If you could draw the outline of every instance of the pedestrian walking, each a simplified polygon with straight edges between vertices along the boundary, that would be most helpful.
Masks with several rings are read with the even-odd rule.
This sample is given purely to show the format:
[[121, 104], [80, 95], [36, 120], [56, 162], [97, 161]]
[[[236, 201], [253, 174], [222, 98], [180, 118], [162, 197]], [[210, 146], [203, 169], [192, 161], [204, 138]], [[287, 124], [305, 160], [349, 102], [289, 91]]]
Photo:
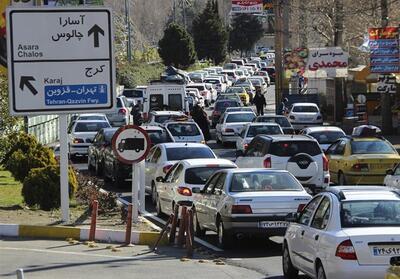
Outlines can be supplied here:
[[256, 95], [253, 100], [253, 103], [255, 104], [257, 111], [257, 116], [264, 115], [264, 108], [266, 105], [266, 100], [263, 94], [261, 94], [261, 91], [257, 91]]
[[209, 127], [209, 123], [207, 115], [203, 108], [196, 104], [193, 108], [191, 112], [192, 119], [196, 122], [202, 131], [205, 139], [205, 141], [209, 141], [211, 139]]

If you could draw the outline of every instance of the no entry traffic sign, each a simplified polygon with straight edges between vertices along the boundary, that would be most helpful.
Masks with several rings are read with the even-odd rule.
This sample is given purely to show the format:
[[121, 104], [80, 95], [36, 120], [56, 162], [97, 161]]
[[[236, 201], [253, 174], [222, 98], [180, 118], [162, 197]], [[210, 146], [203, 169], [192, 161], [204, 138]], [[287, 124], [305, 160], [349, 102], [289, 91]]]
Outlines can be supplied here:
[[10, 113], [14, 115], [32, 115], [36, 114], [90, 112], [96, 111], [103, 112], [112, 110], [115, 104], [115, 67], [112, 42], [113, 38], [111, 10], [106, 8], [9, 8], [7, 12], [7, 31]]
[[112, 139], [112, 145], [113, 151], [115, 155], [120, 161], [124, 163], [129, 164], [137, 163], [145, 159], [150, 150], [151, 143], [149, 138], [147, 132], [138, 126], [132, 125], [127, 125], [118, 129], [115, 133]]

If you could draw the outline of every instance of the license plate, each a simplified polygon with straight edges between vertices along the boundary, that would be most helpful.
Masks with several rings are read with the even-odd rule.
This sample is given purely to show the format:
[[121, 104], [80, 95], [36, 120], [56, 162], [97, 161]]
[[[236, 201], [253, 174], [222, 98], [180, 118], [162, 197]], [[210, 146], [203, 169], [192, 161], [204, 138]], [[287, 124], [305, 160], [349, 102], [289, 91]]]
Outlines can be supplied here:
[[301, 121], [310, 121], [313, 119], [311, 118], [300, 118]]
[[288, 226], [288, 222], [284, 221], [261, 221], [263, 222], [259, 222], [259, 227], [262, 228], [286, 228]]
[[386, 245], [384, 246], [372, 246], [371, 249], [373, 256], [396, 256], [400, 255], [400, 246], [398, 245], [389, 246], [391, 245]]
[[393, 166], [393, 164], [370, 164], [370, 168], [373, 169], [391, 169]]

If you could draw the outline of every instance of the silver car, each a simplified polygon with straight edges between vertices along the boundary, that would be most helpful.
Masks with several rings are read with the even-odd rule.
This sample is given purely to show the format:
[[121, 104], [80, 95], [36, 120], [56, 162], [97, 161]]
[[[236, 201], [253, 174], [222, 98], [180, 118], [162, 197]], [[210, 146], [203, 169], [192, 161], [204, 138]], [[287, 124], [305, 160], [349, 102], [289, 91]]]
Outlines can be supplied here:
[[295, 177], [288, 172], [283, 170], [249, 169], [228, 169], [219, 171], [209, 178], [203, 189], [197, 188], [191, 188], [194, 194], [194, 231], [197, 236], [203, 236], [206, 230], [216, 231], [218, 235], [218, 243], [220, 247], [226, 248], [230, 246], [235, 236], [240, 238], [246, 235], [279, 236], [283, 236], [288, 225], [284, 218], [290, 213], [294, 213], [307, 204], [311, 197], [304, 189]]
[[126, 125], [130, 123], [130, 115], [132, 103], [129, 102], [125, 96], [118, 96], [116, 100], [116, 106], [115, 111], [111, 113], [107, 113], [106, 115], [111, 125], [115, 127], [116, 126], [121, 126]]

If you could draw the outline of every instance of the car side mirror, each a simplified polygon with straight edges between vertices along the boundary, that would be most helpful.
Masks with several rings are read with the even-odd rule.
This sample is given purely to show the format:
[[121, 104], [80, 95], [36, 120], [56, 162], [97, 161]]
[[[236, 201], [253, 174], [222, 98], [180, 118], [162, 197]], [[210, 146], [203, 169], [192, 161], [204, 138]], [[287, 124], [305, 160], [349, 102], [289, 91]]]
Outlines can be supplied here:
[[392, 169], [388, 169], [387, 171], [386, 169], [386, 174], [389, 175], [394, 175], [394, 171]]
[[164, 178], [161, 176], [157, 177], [156, 180], [158, 182], [162, 182], [160, 183], [164, 182]]
[[194, 193], [198, 194], [202, 192], [200, 188], [198, 187], [193, 187], [192, 189], [192, 193]]
[[300, 214], [296, 212], [297, 213], [290, 213], [285, 217], [285, 221], [293, 223], [297, 223], [299, 218]]

